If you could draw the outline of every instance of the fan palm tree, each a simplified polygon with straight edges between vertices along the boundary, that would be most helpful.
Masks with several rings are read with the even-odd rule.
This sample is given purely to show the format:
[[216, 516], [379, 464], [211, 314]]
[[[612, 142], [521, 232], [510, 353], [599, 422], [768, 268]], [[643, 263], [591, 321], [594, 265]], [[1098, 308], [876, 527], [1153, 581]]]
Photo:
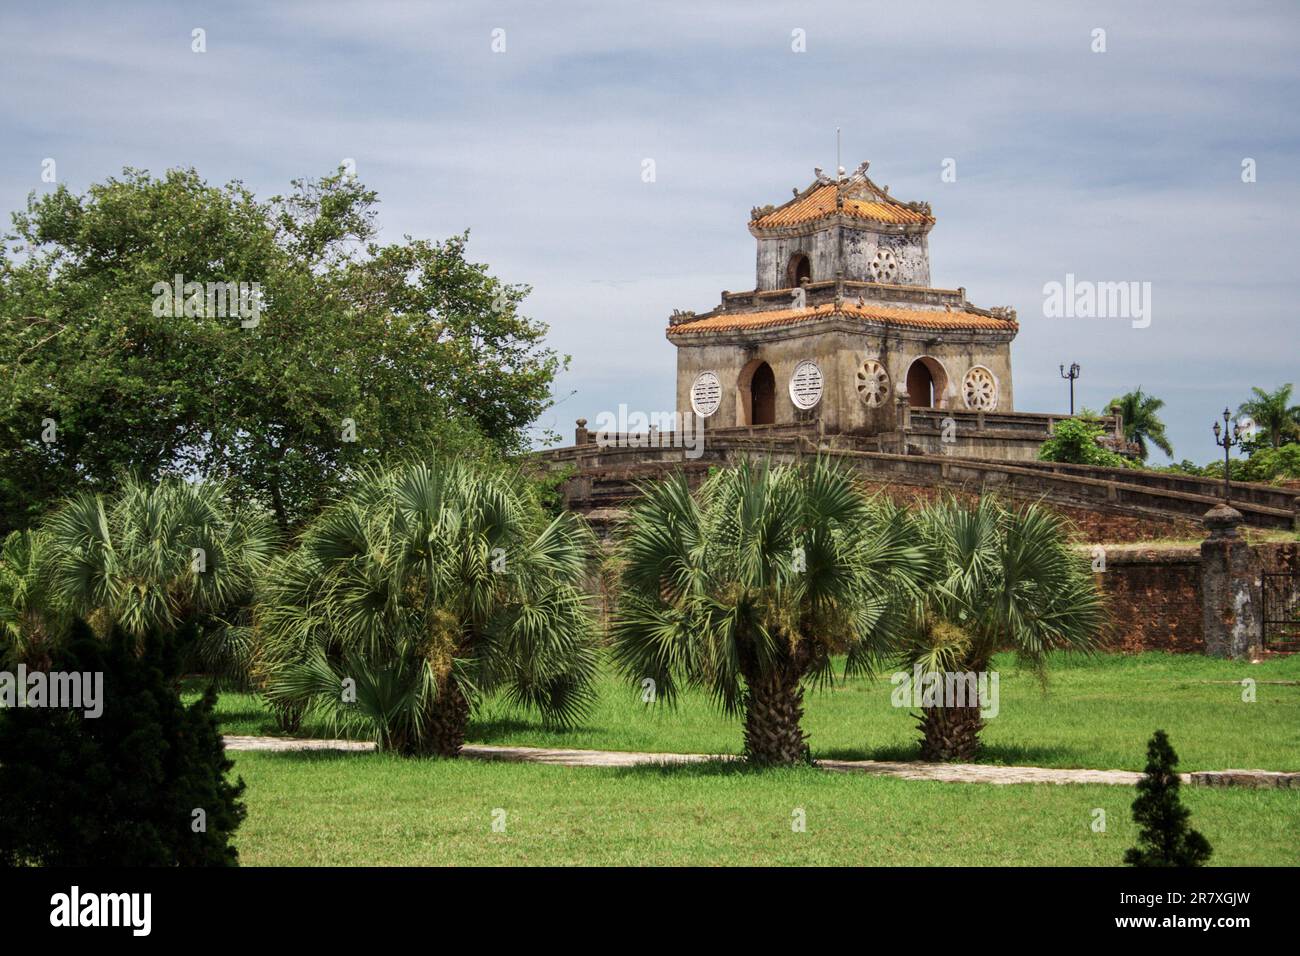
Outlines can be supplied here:
[[50, 594], [48, 575], [45, 571], [45, 553], [48, 549], [48, 537], [38, 530], [12, 531], [0, 547], [0, 665], [21, 663], [32, 669], [48, 669], [54, 645], [67, 633], [70, 622], [55, 606]]
[[[1010, 510], [988, 495], [970, 505], [948, 498], [925, 507], [915, 520], [926, 558], [928, 583], [914, 605], [901, 647], [902, 665], [933, 688], [947, 688], [950, 676], [987, 674], [994, 652], [1005, 647], [1016, 651], [1021, 662], [1043, 675], [1047, 653], [1055, 648], [1088, 652], [1097, 646], [1104, 624], [1104, 606], [1085, 557], [1071, 548], [1064, 519], [1036, 504]], [[967, 696], [964, 705], [952, 706], [951, 700], [924, 701], [920, 718], [922, 757], [928, 760], [970, 760], [978, 753], [984, 700]]]
[[111, 497], [85, 493], [72, 499], [46, 522], [49, 591], [55, 603], [67, 613], [88, 620], [101, 636], [107, 636], [115, 626], [138, 638], [152, 632], [172, 632], [192, 624], [199, 634], [198, 646], [191, 649], [200, 659], [237, 676], [247, 665], [252, 642], [247, 618], [257, 578], [270, 561], [275, 541], [269, 520], [257, 510], [229, 503], [226, 486], [216, 482], [193, 483], [169, 478], [155, 485], [130, 478]]
[[847, 653], [847, 672], [867, 672], [887, 654], [903, 620], [896, 594], [913, 590], [920, 563], [906, 512], [881, 499], [866, 499], [852, 476], [823, 459], [810, 467], [741, 464], [711, 476], [694, 496], [682, 475], [649, 487], [632, 511], [620, 549], [621, 591], [612, 631], [614, 655], [623, 673], [632, 681], [654, 680], [655, 700], [672, 703], [683, 684], [704, 687], [727, 714], [743, 715], [745, 755], [758, 764], [790, 764], [805, 759], [809, 751], [801, 724], [804, 687], [832, 679], [832, 652]]
[[1144, 392], [1140, 387], [1111, 401], [1111, 407], [1118, 407], [1121, 413], [1125, 438], [1137, 445], [1142, 461], [1147, 459], [1149, 450], [1148, 443], [1158, 448], [1171, 458], [1174, 450], [1166, 435], [1165, 426], [1157, 414], [1164, 405], [1164, 401]]
[[274, 564], [261, 595], [256, 625], [264, 639], [267, 696], [274, 704], [315, 714], [343, 732], [367, 732], [385, 749], [408, 754], [458, 755], [472, 708], [485, 695], [502, 688], [512, 703], [537, 709], [548, 723], [566, 727], [582, 717], [590, 703], [597, 662], [590, 604], [583, 587], [593, 538], [581, 520], [570, 514], [550, 519], [528, 487], [514, 475], [469, 461], [440, 461], [360, 474], [348, 492], [308, 527], [297, 549]]
[[1300, 406], [1290, 405], [1293, 386], [1288, 383], [1269, 393], [1257, 387], [1252, 388], [1253, 398], [1241, 404], [1238, 410], [1238, 416], [1248, 416], [1268, 438], [1272, 447], [1276, 449], [1284, 443], [1297, 440], [1300, 436]]

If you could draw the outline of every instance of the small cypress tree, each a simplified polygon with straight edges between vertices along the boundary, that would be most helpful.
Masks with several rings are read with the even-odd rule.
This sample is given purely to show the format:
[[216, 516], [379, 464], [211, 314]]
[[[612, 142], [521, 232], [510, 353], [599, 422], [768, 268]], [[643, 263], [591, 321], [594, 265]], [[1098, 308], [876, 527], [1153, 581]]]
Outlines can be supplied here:
[[1138, 795], [1133, 804], [1133, 818], [1140, 828], [1139, 846], [1125, 851], [1124, 863], [1137, 867], [1190, 867], [1203, 865], [1211, 856], [1212, 848], [1203, 835], [1187, 826], [1190, 811], [1181, 804], [1179, 797], [1180, 780], [1175, 770], [1178, 759], [1164, 730], [1157, 730], [1148, 744], [1148, 758], [1144, 777], [1137, 785]]
[[225, 777], [233, 765], [225, 756], [213, 711], [217, 695], [212, 687], [196, 704], [183, 706], [177, 691], [181, 642], [173, 635], [151, 635], [141, 642], [116, 629], [107, 641], [97, 639], [85, 623], [78, 621], [66, 645], [55, 654], [51, 671], [103, 673], [102, 715], [91, 718], [82, 711], [48, 707], [0, 710], [0, 865], [89, 866], [170, 866], [237, 865], [238, 854], [230, 839], [245, 815], [242, 780], [232, 784]]

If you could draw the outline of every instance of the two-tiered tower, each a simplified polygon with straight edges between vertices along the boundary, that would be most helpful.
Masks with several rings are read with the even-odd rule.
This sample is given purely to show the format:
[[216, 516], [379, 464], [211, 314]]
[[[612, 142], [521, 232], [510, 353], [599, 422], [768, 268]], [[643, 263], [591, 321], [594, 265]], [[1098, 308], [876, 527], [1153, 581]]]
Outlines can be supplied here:
[[1010, 344], [1018, 329], [1014, 309], [979, 309], [966, 301], [965, 291], [931, 288], [928, 235], [935, 222], [928, 203], [903, 203], [867, 178], [865, 161], [853, 174], [832, 179], [816, 169], [817, 180], [782, 206], [754, 208], [748, 228], [757, 241], [756, 283], [752, 292], [723, 292], [721, 304], [705, 314], [674, 312], [666, 335], [678, 349], [677, 410], [704, 415], [712, 428], [821, 420], [830, 431], [865, 433], [891, 431], [896, 425], [895, 401], [904, 398], [911, 406], [1012, 411]]

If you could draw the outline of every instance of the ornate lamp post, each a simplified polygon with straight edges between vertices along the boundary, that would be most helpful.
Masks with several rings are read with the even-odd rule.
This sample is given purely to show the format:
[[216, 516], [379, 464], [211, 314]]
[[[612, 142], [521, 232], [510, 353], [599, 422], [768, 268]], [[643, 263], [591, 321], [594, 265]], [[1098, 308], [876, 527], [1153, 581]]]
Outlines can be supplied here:
[[1224, 499], [1226, 504], [1230, 499], [1230, 449], [1235, 445], [1241, 445], [1241, 429], [1238, 423], [1232, 422], [1231, 429], [1227, 428], [1231, 418], [1230, 409], [1224, 408], [1223, 419], [1224, 424], [1222, 430], [1218, 421], [1214, 421], [1213, 428], [1216, 444], [1224, 448], [1225, 456], [1224, 487]]
[[1073, 417], [1075, 408], [1074, 395], [1074, 380], [1078, 378], [1080, 374], [1080, 366], [1076, 363], [1072, 363], [1069, 368], [1068, 373], [1063, 363], [1060, 367], [1060, 371], [1061, 377], [1069, 380], [1070, 384], [1070, 413]]

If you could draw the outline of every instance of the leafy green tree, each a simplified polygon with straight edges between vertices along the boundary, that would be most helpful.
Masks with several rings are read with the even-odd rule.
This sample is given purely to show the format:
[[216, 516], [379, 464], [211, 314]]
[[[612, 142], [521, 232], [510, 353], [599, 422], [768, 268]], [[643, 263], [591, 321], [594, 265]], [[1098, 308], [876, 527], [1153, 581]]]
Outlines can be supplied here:
[[271, 559], [276, 538], [269, 521], [257, 506], [229, 504], [225, 486], [216, 482], [191, 483], [172, 478], [155, 485], [129, 477], [112, 497], [88, 493], [76, 496], [47, 520], [44, 564], [53, 605], [88, 621], [104, 636], [116, 627], [139, 638], [151, 632], [165, 633], [194, 624], [199, 634], [192, 646], [197, 666], [233, 677], [243, 676], [251, 661], [252, 642], [248, 619], [256, 581]]
[[48, 669], [52, 650], [66, 632], [68, 621], [55, 604], [49, 585], [49, 576], [46, 572], [45, 554], [48, 549], [48, 536], [37, 530], [11, 532], [0, 547], [0, 666], [24, 664], [33, 669]]
[[572, 726], [590, 705], [597, 662], [591, 607], [584, 587], [592, 541], [588, 528], [572, 513], [553, 518], [545, 513], [531, 484], [502, 469], [461, 458], [366, 472], [307, 529], [297, 550], [275, 561], [262, 590], [256, 625], [263, 636], [269, 700], [281, 706], [313, 714], [343, 731], [367, 733], [385, 749], [407, 754], [458, 755], [472, 709], [486, 695], [501, 688], [510, 702], [537, 710], [552, 725]]
[[1111, 467], [1130, 467], [1129, 460], [1099, 444], [1106, 430], [1100, 425], [1077, 417], [1056, 422], [1052, 435], [1040, 446], [1039, 460], [1068, 463], [1097, 465]]
[[1177, 757], [1164, 730], [1157, 730], [1149, 742], [1147, 763], [1143, 778], [1137, 785], [1138, 795], [1133, 804], [1133, 819], [1140, 827], [1139, 846], [1125, 851], [1124, 863], [1136, 867], [1197, 867], [1208, 861], [1212, 853], [1212, 847], [1201, 834], [1188, 826], [1190, 811], [1182, 805], [1179, 796], [1180, 779], [1176, 771]]
[[1246, 461], [1239, 463], [1240, 467], [1233, 470], [1233, 477], [1244, 481], [1267, 482], [1300, 479], [1300, 443], [1290, 442], [1275, 448], [1269, 447], [1254, 451]]
[[1184, 459], [1176, 463], [1162, 467], [1156, 466], [1152, 470], [1161, 470], [1176, 474], [1180, 474], [1195, 477], [1204, 477], [1207, 472], [1205, 468], [1197, 465], [1189, 459]]
[[[172, 170], [160, 178], [130, 169], [76, 196], [64, 187], [28, 202], [0, 254], [0, 441], [0, 529], [27, 527], [53, 503], [79, 491], [106, 490], [127, 470], [150, 480], [169, 474], [230, 478], [240, 496], [260, 500], [285, 530], [309, 518], [354, 467], [437, 445], [449, 453], [485, 444], [507, 454], [526, 446], [524, 429], [548, 405], [551, 380], [564, 361], [542, 345], [546, 327], [520, 314], [527, 287], [506, 285], [466, 257], [466, 234], [438, 243], [409, 239], [389, 245], [375, 242], [375, 194], [347, 174], [293, 182], [290, 194], [260, 201], [238, 182], [214, 188], [192, 170]], [[258, 283], [241, 312], [207, 283]], [[202, 286], [173, 295], [176, 277]]]
[[619, 604], [612, 629], [614, 655], [624, 675], [637, 684], [653, 679], [656, 700], [672, 704], [682, 684], [704, 687], [727, 714], [743, 715], [746, 755], [756, 764], [792, 764], [805, 759], [808, 751], [802, 723], [804, 685], [832, 679], [832, 653], [846, 652], [848, 672], [867, 672], [889, 652], [903, 618], [896, 594], [915, 588], [920, 565], [907, 513], [882, 499], [867, 500], [853, 476], [823, 460], [808, 468], [749, 464], [715, 472], [694, 496], [682, 475], [649, 487], [631, 513], [619, 552], [622, 574]]
[[1253, 398], [1241, 404], [1237, 415], [1249, 417], [1274, 449], [1278, 448], [1285, 442], [1300, 439], [1300, 406], [1290, 404], [1293, 386], [1288, 383], [1271, 392], [1256, 387], [1252, 388]]
[[1071, 547], [1064, 518], [1035, 504], [1011, 511], [990, 495], [968, 505], [949, 498], [926, 506], [916, 517], [916, 528], [926, 562], [926, 585], [918, 594], [900, 646], [901, 662], [913, 679], [920, 673], [923, 689], [929, 684], [946, 694], [950, 675], [953, 680], [953, 697], [922, 698], [921, 749], [924, 760], [967, 761], [977, 756], [984, 721], [980, 710], [987, 705], [957, 676], [987, 674], [995, 651], [1003, 647], [1015, 650], [1021, 663], [1043, 674], [1048, 652], [1058, 649], [1088, 652], [1097, 646], [1105, 622], [1103, 602], [1086, 559]]
[[0, 824], [0, 865], [73, 866], [236, 866], [239, 854], [231, 841], [246, 812], [241, 800], [244, 782], [227, 780], [233, 765], [226, 757], [214, 713], [216, 694], [211, 687], [199, 701], [185, 707], [177, 694], [181, 638], [150, 633], [141, 638], [116, 628], [107, 639], [96, 637], [89, 626], [77, 620], [66, 643], [54, 648], [52, 664], [55, 671], [101, 673], [100, 715], [54, 707], [0, 709], [0, 793], [4, 793]]
[[1144, 462], [1148, 457], [1149, 445], [1153, 445], [1172, 458], [1173, 448], [1166, 435], [1165, 426], [1157, 414], [1164, 405], [1164, 401], [1146, 393], [1140, 387], [1115, 399], [1110, 403], [1112, 407], [1118, 406], [1122, 417], [1125, 438], [1138, 446], [1140, 457]]

